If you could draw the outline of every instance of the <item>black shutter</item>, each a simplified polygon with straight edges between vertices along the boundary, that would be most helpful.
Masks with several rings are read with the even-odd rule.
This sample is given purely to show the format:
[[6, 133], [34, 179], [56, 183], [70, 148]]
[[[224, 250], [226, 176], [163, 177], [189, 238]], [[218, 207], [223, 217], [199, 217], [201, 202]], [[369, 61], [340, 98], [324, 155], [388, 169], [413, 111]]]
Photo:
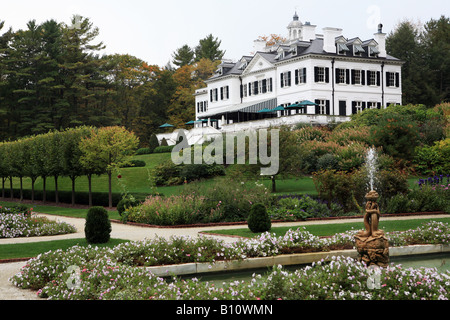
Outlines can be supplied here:
[[218, 90], [216, 87], [215, 92], [215, 101], [218, 101]]
[[346, 84], [350, 84], [350, 70], [348, 69], [346, 69]]
[[330, 82], [329, 68], [325, 68], [325, 82], [328, 83]]
[[248, 85], [248, 95], [251, 96], [252, 94], [252, 85], [250, 82]]
[[351, 84], [354, 85], [355, 83], [355, 70], [352, 69], [351, 72]]
[[210, 90], [210, 101], [213, 102], [213, 90]]
[[361, 70], [361, 81], [362, 85], [365, 85], [366, 83], [365, 78], [366, 80], [366, 75], [365, 71]]
[[299, 83], [299, 71], [297, 68], [295, 71], [295, 84], [298, 85]]
[[255, 81], [253, 85], [254, 85], [254, 95], [258, 95], [259, 94], [258, 81]]
[[366, 108], [366, 102], [362, 102], [362, 110], [365, 110]]
[[303, 68], [303, 77], [304, 83], [307, 83], [307, 69], [305, 68]]
[[356, 114], [357, 112], [356, 106], [357, 104], [354, 100], [352, 103], [352, 114]]
[[314, 80], [317, 84], [318, 80], [318, 76], [319, 70], [318, 72], [319, 68], [317, 67], [315, 67], [314, 70]]
[[243, 96], [243, 86], [241, 83], [240, 88], [240, 97], [242, 100]]
[[288, 86], [291, 86], [291, 71], [289, 71], [288, 74]]
[[267, 79], [263, 79], [265, 80], [262, 80], [262, 93], [266, 93], [267, 91]]
[[392, 86], [392, 84], [390, 80], [390, 74], [391, 74], [390, 72], [386, 72], [386, 86], [388, 87]]
[[380, 86], [380, 82], [381, 78], [380, 80], [381, 74], [378, 70], [377, 75], [377, 86]]
[[381, 109], [381, 104], [379, 101], [377, 104], [377, 109]]
[[282, 72], [280, 77], [281, 81], [281, 88], [284, 88], [284, 75]]
[[227, 86], [226, 89], [226, 98], [229, 99], [229, 93], [230, 89], [229, 91], [229, 86]]
[[340, 74], [340, 69], [338, 68], [336, 68], [335, 73], [336, 80], [335, 81], [337, 84], [341, 83], [340, 80], [339, 76]]
[[396, 75], [396, 87], [399, 88], [400, 86], [400, 74], [398, 73], [396, 73], [395, 77]]
[[330, 100], [326, 100], [326, 113], [327, 115], [331, 115], [330, 102]]
[[320, 114], [320, 108], [319, 103], [320, 105], [320, 100], [315, 100], [316, 105], [315, 108], [315, 114]]
[[270, 92], [274, 91], [273, 90], [273, 81], [271, 77], [269, 80], [270, 88]]
[[224, 98], [224, 87], [221, 87], [220, 90], [220, 97], [222, 101]]

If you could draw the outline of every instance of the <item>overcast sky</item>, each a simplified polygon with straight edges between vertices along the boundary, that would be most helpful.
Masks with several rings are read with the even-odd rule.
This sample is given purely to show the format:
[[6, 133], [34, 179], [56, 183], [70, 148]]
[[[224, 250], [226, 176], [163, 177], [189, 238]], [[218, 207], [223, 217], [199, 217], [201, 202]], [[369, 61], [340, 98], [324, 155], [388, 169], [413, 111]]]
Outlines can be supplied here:
[[135, 0], [120, 1], [116, 0], [15, 0], [2, 0], [0, 7], [0, 20], [4, 20], [6, 27], [11, 27], [15, 30], [25, 28], [27, 22], [33, 19], [40, 23], [50, 19], [68, 23], [72, 15], [77, 14], [90, 18], [93, 23], [101, 31], [98, 39], [106, 45], [105, 53], [116, 53], [133, 55], [149, 63], [164, 66], [170, 61], [173, 52], [185, 44], [195, 48], [199, 40], [211, 34], [222, 41], [221, 49], [226, 51], [225, 58], [235, 60], [251, 53], [254, 40], [263, 35], [277, 34], [287, 36], [287, 28], [296, 10], [303, 23], [308, 21], [317, 26], [316, 33], [322, 33], [323, 27], [337, 27], [343, 29], [343, 35], [348, 38], [359, 37], [363, 40], [370, 39], [376, 31], [377, 24], [381, 21], [384, 26], [383, 32], [390, 33], [400, 21], [407, 19], [417, 22], [425, 23], [432, 18], [437, 20], [441, 15], [450, 16], [450, 1], [446, 0], [409, 1], [403, 0], [342, 0], [338, 1], [328, 0], [305, 1], [293, 0], [154, 0], [149, 1]]

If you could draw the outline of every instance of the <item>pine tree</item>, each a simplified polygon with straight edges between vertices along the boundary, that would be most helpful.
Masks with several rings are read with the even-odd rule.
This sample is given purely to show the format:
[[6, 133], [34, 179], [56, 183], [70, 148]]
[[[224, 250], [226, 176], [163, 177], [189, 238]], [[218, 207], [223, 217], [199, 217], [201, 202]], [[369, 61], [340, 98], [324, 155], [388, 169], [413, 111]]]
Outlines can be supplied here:
[[194, 60], [195, 54], [195, 52], [187, 45], [183, 46], [173, 53], [173, 62], [176, 66], [181, 67], [192, 64]]
[[218, 38], [214, 38], [212, 34], [211, 34], [204, 38], [200, 40], [198, 45], [195, 49], [195, 61], [199, 61], [203, 58], [208, 59], [212, 61], [220, 60], [224, 57], [225, 51], [220, 50], [221, 41], [218, 40]]

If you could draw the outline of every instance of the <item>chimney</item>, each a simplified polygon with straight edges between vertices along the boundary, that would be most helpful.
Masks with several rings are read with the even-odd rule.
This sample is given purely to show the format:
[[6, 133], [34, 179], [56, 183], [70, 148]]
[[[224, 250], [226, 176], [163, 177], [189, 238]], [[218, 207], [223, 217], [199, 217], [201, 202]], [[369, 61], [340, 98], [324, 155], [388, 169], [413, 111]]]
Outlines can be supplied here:
[[337, 52], [336, 47], [336, 37], [342, 35], [342, 29], [337, 28], [333, 28], [327, 27], [328, 28], [323, 28], [323, 33], [324, 33], [323, 37], [324, 41], [324, 45], [323, 50], [328, 53], [335, 53]]
[[308, 22], [306, 22], [302, 27], [302, 33], [303, 41], [310, 41], [316, 39], [316, 32], [315, 34], [316, 26], [314, 25], [312, 25]]
[[254, 47], [253, 45], [254, 53], [259, 52], [266, 52], [267, 50], [267, 45], [266, 41], [261, 39], [258, 39], [254, 41]]
[[384, 58], [387, 56], [386, 47], [386, 33], [383, 33], [383, 25], [381, 24], [379, 24], [378, 28], [378, 32], [374, 34], [374, 39], [378, 44], [378, 49], [380, 53], [379, 52], [378, 56]]

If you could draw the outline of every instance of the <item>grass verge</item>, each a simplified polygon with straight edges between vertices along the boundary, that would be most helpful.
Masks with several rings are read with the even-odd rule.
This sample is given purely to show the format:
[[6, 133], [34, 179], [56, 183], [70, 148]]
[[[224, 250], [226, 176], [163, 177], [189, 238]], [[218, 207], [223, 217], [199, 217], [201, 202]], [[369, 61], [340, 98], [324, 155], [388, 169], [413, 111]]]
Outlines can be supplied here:
[[[83, 246], [87, 247], [89, 245], [85, 239], [69, 239], [65, 240], [59, 240], [44, 242], [23, 243], [17, 244], [8, 244], [0, 245], [0, 260], [19, 259], [35, 257], [40, 254], [50, 251], [54, 251], [60, 249], [65, 250], [74, 246]], [[108, 243], [95, 245], [99, 247], [109, 247], [111, 248], [121, 243], [128, 242], [127, 240], [115, 239], [111, 239]]]
[[[352, 230], [363, 230], [364, 226], [362, 221], [356, 222], [341, 224], [321, 224], [304, 226], [306, 230], [316, 236], [330, 236]], [[435, 219], [422, 219], [400, 220], [380, 220], [380, 228], [387, 232], [398, 231], [404, 231], [417, 228], [424, 223], [431, 221], [437, 221], [446, 223], [450, 223], [450, 218], [439, 218]], [[243, 228], [241, 229], [217, 230], [205, 231], [205, 233], [209, 233], [230, 236], [238, 236], [248, 238], [252, 238], [260, 235], [260, 233], [253, 233], [247, 228]], [[284, 236], [289, 229], [294, 230], [303, 226], [299, 224], [298, 226], [284, 227], [273, 227], [269, 233], [276, 233], [276, 236]]]

